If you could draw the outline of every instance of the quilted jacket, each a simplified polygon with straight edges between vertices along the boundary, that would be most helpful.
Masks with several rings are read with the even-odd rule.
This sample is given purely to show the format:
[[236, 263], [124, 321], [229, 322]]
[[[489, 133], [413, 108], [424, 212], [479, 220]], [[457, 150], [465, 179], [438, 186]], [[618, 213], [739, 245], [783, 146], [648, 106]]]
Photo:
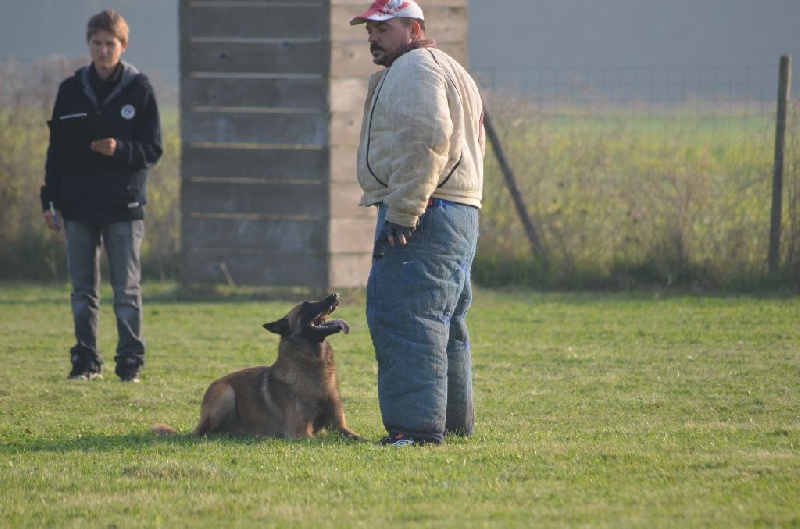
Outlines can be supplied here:
[[425, 211], [429, 197], [435, 197], [477, 207], [481, 207], [485, 147], [482, 101], [476, 84], [463, 67], [446, 53], [434, 48], [422, 48], [413, 50], [401, 56], [388, 68], [374, 74], [370, 79], [365, 105], [357, 163], [358, 180], [363, 192], [360, 205], [367, 206], [383, 203], [388, 207], [386, 218], [389, 222], [411, 227], [416, 226], [418, 217]]

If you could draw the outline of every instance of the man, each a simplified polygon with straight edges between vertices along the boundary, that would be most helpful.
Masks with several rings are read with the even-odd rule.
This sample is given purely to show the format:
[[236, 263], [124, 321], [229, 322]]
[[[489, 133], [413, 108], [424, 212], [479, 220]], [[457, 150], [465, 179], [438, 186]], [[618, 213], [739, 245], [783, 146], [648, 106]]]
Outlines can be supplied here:
[[113, 292], [118, 334], [115, 372], [122, 381], [138, 383], [140, 368], [144, 364], [145, 346], [141, 330], [140, 249], [144, 233], [144, 209], [148, 168], [154, 165], [162, 155], [161, 132], [157, 105], [152, 86], [146, 77], [120, 58], [128, 44], [128, 26], [122, 16], [112, 10], [105, 10], [89, 18], [86, 37], [92, 62], [61, 83], [49, 124], [51, 132], [45, 170], [45, 183], [40, 193], [45, 222], [51, 229], [59, 231], [63, 224], [66, 233], [68, 269], [72, 287], [71, 300], [76, 341], [70, 352], [72, 366], [69, 379], [88, 380], [101, 377], [103, 360], [97, 346], [97, 335], [100, 279], [99, 264], [101, 246], [105, 247]]
[[394, 446], [440, 444], [445, 434], [472, 435], [474, 423], [470, 345], [465, 318], [472, 299], [470, 275], [478, 234], [478, 213], [482, 197], [484, 143], [482, 102], [476, 85], [465, 69], [426, 38], [423, 10], [412, 0], [378, 0], [351, 21], [351, 25], [365, 24], [373, 62], [386, 68], [370, 77], [358, 153], [358, 179], [363, 192], [360, 205], [378, 207], [375, 254], [367, 286], [367, 319], [378, 362], [378, 395], [384, 425], [389, 435], [380, 442]]

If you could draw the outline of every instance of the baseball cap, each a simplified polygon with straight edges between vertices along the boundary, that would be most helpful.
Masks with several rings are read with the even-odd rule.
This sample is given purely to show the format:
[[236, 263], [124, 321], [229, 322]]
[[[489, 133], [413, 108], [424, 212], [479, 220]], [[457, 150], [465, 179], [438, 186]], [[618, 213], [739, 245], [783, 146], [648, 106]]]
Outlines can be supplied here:
[[385, 21], [396, 17], [407, 18], [411, 18], [424, 20], [423, 11], [414, 0], [375, 0], [366, 11], [353, 18], [350, 22], [351, 25], [356, 25], [364, 23], [368, 21]]

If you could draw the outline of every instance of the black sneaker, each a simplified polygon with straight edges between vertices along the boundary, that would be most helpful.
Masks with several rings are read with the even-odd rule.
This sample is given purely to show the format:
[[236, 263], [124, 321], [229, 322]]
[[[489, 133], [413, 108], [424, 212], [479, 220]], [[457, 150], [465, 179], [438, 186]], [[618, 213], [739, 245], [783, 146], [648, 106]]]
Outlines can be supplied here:
[[93, 380], [97, 378], [103, 378], [102, 366], [99, 361], [92, 360], [86, 361], [81, 359], [79, 355], [72, 355], [70, 359], [72, 360], [72, 369], [67, 376], [67, 379], [72, 380]]
[[116, 362], [115, 373], [120, 379], [120, 381], [125, 382], [140, 383], [139, 376], [140, 367], [143, 362], [141, 358], [134, 356], [126, 356], [124, 357], [115, 357]]
[[127, 373], [119, 377], [121, 382], [141, 383], [140, 382], [138, 371], [133, 373]]
[[86, 381], [103, 378], [100, 364], [92, 363], [88, 365], [83, 363], [77, 363], [72, 366], [71, 371], [68, 376], [68, 380], [84, 380]]

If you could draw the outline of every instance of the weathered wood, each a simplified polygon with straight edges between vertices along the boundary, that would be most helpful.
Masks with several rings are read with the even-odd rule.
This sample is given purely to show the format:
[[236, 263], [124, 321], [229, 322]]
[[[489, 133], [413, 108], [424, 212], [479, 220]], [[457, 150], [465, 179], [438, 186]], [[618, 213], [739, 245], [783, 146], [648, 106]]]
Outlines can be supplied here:
[[194, 111], [208, 107], [222, 107], [246, 109], [256, 112], [262, 109], [274, 108], [295, 109], [314, 109], [325, 111], [327, 103], [327, 80], [320, 77], [296, 78], [289, 77], [264, 79], [260, 78], [243, 79], [239, 78], [200, 78], [192, 77], [185, 79], [182, 85], [182, 99], [188, 111]]
[[250, 249], [257, 249], [264, 252], [302, 254], [317, 254], [327, 248], [328, 226], [324, 219], [304, 220], [283, 220], [250, 218], [207, 218], [189, 215], [182, 218], [182, 230], [186, 237], [192, 241], [192, 246], [196, 248], [218, 248], [223, 243], [226, 248], [241, 250]]
[[188, 213], [195, 214], [260, 215], [265, 218], [286, 219], [324, 219], [328, 217], [328, 186], [323, 184], [295, 185], [280, 184], [270, 185], [242, 185], [219, 183], [199, 183], [183, 180], [181, 194], [184, 201], [189, 204]]
[[[301, 149], [229, 148], [222, 146], [215, 148], [199, 148], [187, 143], [183, 150], [182, 178], [201, 177], [212, 177], [238, 179], [288, 180], [300, 179], [305, 180], [317, 179], [321, 182], [327, 181], [328, 155], [326, 148]], [[184, 203], [184, 208], [188, 205]]]
[[373, 222], [365, 222], [361, 219], [332, 219], [330, 226], [330, 243], [331, 253], [343, 254], [364, 252], [370, 250], [373, 245], [375, 227]]
[[371, 210], [375, 208], [359, 206], [359, 202], [362, 192], [359, 186], [352, 176], [349, 182], [331, 182], [329, 189], [329, 198], [331, 210], [336, 212], [333, 218], [348, 219], [375, 219], [375, 213]]
[[357, 161], [354, 153], [358, 144], [344, 144], [337, 141], [337, 144], [332, 144], [330, 148], [330, 178], [332, 182], [356, 183], [356, 169]]
[[330, 123], [333, 130], [336, 130], [335, 138], [332, 138], [331, 142], [337, 145], [342, 145], [357, 146], [359, 142], [362, 114], [359, 112], [337, 112], [330, 115]]
[[[358, 288], [364, 286], [369, 275], [371, 264], [371, 258], [364, 258], [363, 252], [354, 254], [333, 254], [329, 256], [329, 275], [328, 284], [336, 288]], [[371, 251], [371, 244], [368, 246], [367, 251]]]
[[320, 112], [290, 112], [260, 113], [215, 112], [194, 112], [182, 119], [182, 134], [184, 142], [193, 143], [252, 143], [261, 144], [321, 146], [328, 144], [328, 116]]
[[189, 248], [184, 254], [182, 276], [183, 281], [189, 283], [225, 283], [226, 279], [220, 266], [223, 262], [232, 280], [238, 285], [302, 286], [319, 289], [326, 289], [328, 280], [328, 254], [312, 255], [231, 250], [223, 248], [216, 249], [196, 248]]
[[236, 5], [224, 5], [217, 2], [213, 4], [198, 2], [190, 5], [181, 18], [181, 27], [189, 39], [236, 37], [244, 39], [266, 37], [274, 39], [297, 39], [301, 38], [327, 40], [329, 30], [328, 17], [318, 2], [296, 2], [292, 3], [258, 2], [240, 3]]
[[326, 75], [329, 67], [328, 56], [328, 43], [320, 41], [299, 41], [293, 41], [249, 43], [245, 42], [186, 42], [182, 48], [181, 61], [182, 75], [191, 76], [193, 72], [244, 73], [311, 75], [320, 76]]
[[[332, 77], [330, 80], [330, 94], [329, 99], [330, 111], [335, 112], [350, 112], [359, 114], [357, 121], [359, 121], [364, 107], [364, 100], [367, 92], [368, 74], [357, 78], [351, 77]], [[331, 127], [337, 131], [339, 130], [335, 127]]]

